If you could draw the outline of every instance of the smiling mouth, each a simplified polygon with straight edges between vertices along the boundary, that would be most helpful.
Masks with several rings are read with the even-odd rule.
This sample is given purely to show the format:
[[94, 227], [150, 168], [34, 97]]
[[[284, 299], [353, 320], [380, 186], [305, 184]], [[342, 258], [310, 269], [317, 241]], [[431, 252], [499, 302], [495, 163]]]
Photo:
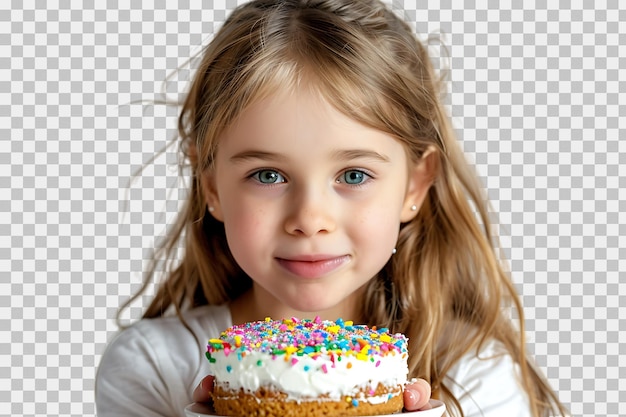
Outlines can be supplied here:
[[350, 261], [350, 255], [342, 255], [344, 256], [332, 257], [328, 257], [323, 259], [307, 260], [293, 259], [275, 258], [281, 267], [296, 276], [309, 279], [322, 277], [338, 269]]

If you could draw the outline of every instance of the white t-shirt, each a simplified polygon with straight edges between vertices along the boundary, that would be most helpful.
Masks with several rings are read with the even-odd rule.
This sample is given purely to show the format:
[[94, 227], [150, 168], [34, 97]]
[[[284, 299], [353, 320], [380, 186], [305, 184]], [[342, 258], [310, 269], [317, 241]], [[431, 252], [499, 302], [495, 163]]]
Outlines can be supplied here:
[[[193, 402], [192, 395], [195, 388], [208, 373], [208, 361], [204, 355], [206, 344], [209, 338], [219, 337], [219, 333], [233, 324], [228, 306], [202, 306], [184, 313], [184, 317], [196, 336], [191, 335], [176, 316], [142, 320], [118, 334], [108, 347], [101, 360], [96, 379], [96, 404], [98, 417], [116, 416], [168, 417], [179, 416], [184, 417], [184, 407]], [[482, 416], [487, 417], [494, 416], [521, 417], [530, 415], [526, 393], [517, 382], [517, 367], [509, 355], [496, 355], [502, 351], [497, 341], [486, 345], [479, 355], [483, 360], [469, 354], [461, 359], [446, 377], [453, 393], [459, 400], [466, 417]]]

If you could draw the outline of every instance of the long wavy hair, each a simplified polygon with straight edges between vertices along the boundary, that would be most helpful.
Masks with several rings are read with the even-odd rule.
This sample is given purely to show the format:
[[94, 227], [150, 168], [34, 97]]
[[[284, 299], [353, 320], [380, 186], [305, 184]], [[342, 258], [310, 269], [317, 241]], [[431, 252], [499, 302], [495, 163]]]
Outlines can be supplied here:
[[[191, 181], [188, 199], [163, 244], [158, 247], [143, 287], [122, 309], [143, 293], [155, 275], [162, 259], [174, 259], [180, 244], [184, 245], [184, 255], [168, 274], [143, 317], [153, 319], [172, 309], [182, 319], [183, 310], [206, 304], [218, 305], [234, 300], [251, 287], [252, 281], [234, 261], [226, 241], [223, 225], [208, 214], [200, 177], [212, 165], [221, 133], [249, 106], [280, 89], [295, 88], [305, 77], [337, 109], [357, 122], [392, 135], [404, 145], [409, 156], [417, 163], [427, 148], [435, 148], [438, 161], [434, 182], [416, 218], [401, 226], [396, 254], [367, 285], [360, 315], [371, 325], [385, 326], [410, 337], [410, 376], [427, 379], [433, 388], [433, 396], [443, 399], [455, 414], [464, 415], [445, 376], [464, 354], [478, 352], [483, 344], [492, 339], [499, 340], [519, 366], [521, 383], [528, 395], [534, 417], [566, 412], [544, 377], [532, 363], [526, 351], [523, 312], [514, 287], [497, 253], [498, 243], [492, 232], [487, 203], [477, 176], [464, 158], [442, 101], [442, 79], [436, 74], [425, 45], [418, 40], [408, 24], [377, 0], [256, 0], [236, 8], [203, 52], [202, 59], [179, 116], [180, 150], [191, 164]], [[517, 311], [517, 329], [506, 313], [512, 305]]]

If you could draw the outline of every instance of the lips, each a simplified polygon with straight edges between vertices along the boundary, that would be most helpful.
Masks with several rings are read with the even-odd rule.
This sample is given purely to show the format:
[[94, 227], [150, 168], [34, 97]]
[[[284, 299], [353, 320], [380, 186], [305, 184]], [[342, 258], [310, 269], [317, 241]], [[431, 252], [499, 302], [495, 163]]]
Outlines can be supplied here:
[[304, 278], [318, 278], [328, 274], [338, 269], [350, 261], [350, 256], [348, 255], [337, 256], [327, 255], [319, 255], [315, 256], [307, 256], [287, 259], [283, 258], [275, 258], [281, 267], [294, 275]]

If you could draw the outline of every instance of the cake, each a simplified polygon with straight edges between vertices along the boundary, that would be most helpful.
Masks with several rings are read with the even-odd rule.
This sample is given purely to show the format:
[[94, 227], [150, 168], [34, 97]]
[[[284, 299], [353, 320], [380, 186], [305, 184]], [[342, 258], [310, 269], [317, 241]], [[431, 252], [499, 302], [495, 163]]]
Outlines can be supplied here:
[[356, 416], [390, 414], [403, 409], [403, 392], [408, 374], [407, 338], [401, 334], [391, 334], [387, 328], [369, 327], [342, 320], [328, 321], [317, 317], [313, 320], [286, 319], [252, 322], [234, 326], [222, 332], [220, 338], [209, 340], [206, 353], [215, 381], [212, 403], [217, 414], [227, 416], [282, 416]]

